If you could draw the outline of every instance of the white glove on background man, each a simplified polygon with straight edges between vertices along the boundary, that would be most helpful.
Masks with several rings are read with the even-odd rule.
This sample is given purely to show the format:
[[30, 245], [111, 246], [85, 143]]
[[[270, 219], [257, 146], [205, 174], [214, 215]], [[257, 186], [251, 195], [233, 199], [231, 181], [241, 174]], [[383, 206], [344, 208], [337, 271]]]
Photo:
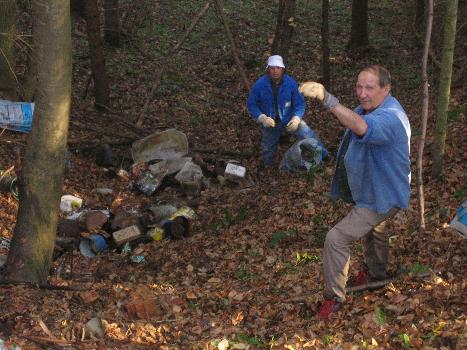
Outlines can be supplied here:
[[331, 109], [335, 107], [339, 102], [337, 98], [331, 94], [327, 92], [322, 84], [315, 82], [306, 82], [301, 84], [299, 88], [299, 92], [303, 94], [304, 96], [317, 99], [321, 101], [325, 109]]
[[271, 128], [275, 127], [275, 123], [274, 119], [273, 119], [269, 117], [264, 114], [262, 114], [257, 118], [258, 122], [262, 124], [265, 128]]
[[298, 116], [294, 116], [289, 122], [286, 127], [287, 132], [291, 133], [296, 131], [299, 125], [301, 120]]

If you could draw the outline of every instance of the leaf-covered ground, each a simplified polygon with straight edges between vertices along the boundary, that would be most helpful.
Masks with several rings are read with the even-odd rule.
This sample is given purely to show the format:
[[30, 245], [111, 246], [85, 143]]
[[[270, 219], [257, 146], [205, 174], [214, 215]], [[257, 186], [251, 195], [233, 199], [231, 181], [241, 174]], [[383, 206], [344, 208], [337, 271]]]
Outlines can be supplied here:
[[[161, 57], [175, 44], [204, 1], [141, 1], [139, 7], [122, 0], [123, 11], [124, 43], [120, 49], [106, 48], [107, 69], [111, 83], [113, 113], [97, 113], [93, 106], [92, 89], [85, 93], [90, 67], [83, 20], [76, 17], [73, 23], [74, 57], [73, 100], [70, 129], [71, 168], [67, 173], [62, 192], [80, 196], [88, 208], [107, 208], [114, 199], [98, 197], [96, 187], [111, 187], [125, 210], [136, 212], [161, 201], [192, 206], [196, 212], [189, 238], [133, 245], [133, 254], [145, 256], [145, 263], [137, 263], [115, 250], [106, 251], [94, 259], [83, 258], [77, 250], [64, 253], [54, 263], [49, 283], [81, 288], [85, 291], [44, 290], [25, 286], [2, 285], [0, 297], [0, 339], [10, 339], [25, 349], [397, 349], [460, 349], [466, 346], [465, 270], [466, 242], [447, 226], [461, 201], [466, 197], [465, 176], [465, 82], [456, 80], [465, 59], [465, 30], [459, 32], [450, 109], [444, 175], [440, 181], [429, 177], [433, 136], [433, 111], [430, 118], [424, 163], [427, 232], [418, 234], [415, 180], [410, 209], [391, 221], [391, 272], [407, 271], [399, 279], [380, 290], [350, 294], [344, 306], [328, 324], [318, 322], [315, 316], [323, 285], [321, 266], [322, 244], [326, 233], [350, 208], [330, 200], [328, 194], [335, 165], [331, 160], [316, 173], [296, 175], [276, 170], [282, 154], [294, 140], [284, 140], [274, 169], [261, 169], [259, 159], [260, 130], [248, 116], [245, 106], [245, 93], [222, 26], [212, 8], [183, 45], [181, 51], [169, 58], [162, 82], [153, 97], [143, 127], [145, 133], [173, 127], [186, 133], [192, 149], [235, 151], [245, 154], [237, 159], [248, 171], [246, 183], [222, 185], [213, 177], [197, 197], [187, 196], [173, 185], [150, 197], [128, 190], [128, 182], [95, 165], [94, 153], [85, 146], [135, 137], [120, 120], [135, 122], [148, 98]], [[366, 54], [349, 53], [345, 48], [350, 30], [350, 1], [331, 1], [331, 30], [332, 92], [348, 107], [355, 105], [352, 89], [358, 69], [369, 63], [383, 63], [393, 75], [393, 93], [407, 110], [413, 129], [412, 146], [413, 175], [420, 132], [421, 86], [420, 76], [421, 38], [413, 24], [413, 8], [404, 2], [370, 2], [370, 40], [374, 49]], [[225, 1], [225, 10], [250, 82], [262, 74], [275, 24], [275, 1]], [[320, 2], [297, 1], [296, 29], [288, 63], [289, 71], [298, 81], [319, 79], [320, 51]], [[335, 152], [343, 130], [334, 117], [310, 102], [306, 118], [329, 148]], [[27, 136], [3, 130], [0, 137], [0, 169], [14, 165], [14, 148], [24, 151]], [[0, 237], [11, 238], [18, 204], [9, 194], [0, 193]], [[102, 320], [105, 337], [85, 335], [84, 325], [95, 316]], [[361, 244], [356, 244], [352, 256], [351, 275], [355, 275], [362, 263]], [[435, 107], [437, 66], [430, 65], [432, 103]], [[228, 157], [199, 152], [205, 162]], [[442, 30], [438, 16], [434, 27], [438, 48]], [[128, 156], [129, 144], [113, 148], [121, 156]]]

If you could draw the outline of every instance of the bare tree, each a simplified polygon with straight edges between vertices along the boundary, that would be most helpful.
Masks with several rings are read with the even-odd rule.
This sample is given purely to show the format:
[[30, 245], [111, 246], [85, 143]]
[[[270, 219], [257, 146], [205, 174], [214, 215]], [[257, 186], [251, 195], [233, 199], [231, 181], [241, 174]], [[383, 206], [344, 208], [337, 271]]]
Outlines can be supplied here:
[[433, 0], [428, 0], [427, 16], [425, 37], [422, 61], [422, 72], [421, 72], [423, 84], [423, 90], [421, 134], [419, 141], [417, 159], [417, 187], [419, 210], [419, 214], [420, 230], [425, 230], [425, 222], [424, 213], [425, 209], [424, 204], [423, 173], [423, 155], [425, 142], [428, 117], [429, 97], [429, 84], [427, 70], [428, 57], [430, 46], [432, 28], [433, 18]]
[[19, 192], [20, 204], [13, 236], [3, 277], [7, 280], [33, 282], [45, 285], [51, 267], [56, 231], [66, 148], [71, 100], [71, 33], [69, 0], [34, 0], [32, 5], [34, 22], [34, 40], [36, 60], [38, 67], [38, 89], [32, 130], [29, 136], [20, 177]]
[[101, 37], [101, 30], [100, 17], [97, 0], [85, 0], [86, 26], [89, 46], [91, 63], [94, 85], [96, 106], [99, 108], [110, 108], [109, 86], [105, 66], [105, 59]]
[[447, 130], [447, 119], [449, 104], [452, 73], [454, 51], [455, 45], [456, 30], [457, 16], [458, 0], [446, 0], [446, 10], [444, 27], [443, 48], [439, 81], [438, 96], [438, 102], [436, 115], [435, 146], [433, 155], [432, 172], [433, 176], [438, 177], [441, 175], [443, 168], [443, 160], [445, 152], [445, 146]]
[[105, 21], [104, 32], [104, 37], [106, 42], [111, 45], [117, 47], [120, 45], [120, 21], [119, 0], [104, 0], [104, 17]]
[[322, 81], [327, 90], [331, 90], [330, 67], [330, 62], [329, 55], [330, 57], [329, 40], [329, 0], [322, 0], [322, 9], [321, 38], [322, 60], [321, 59], [322, 75]]
[[2, 0], [0, 3], [0, 92], [4, 92], [7, 97], [14, 99], [16, 96], [17, 81], [15, 73], [15, 62], [14, 41], [16, 33], [16, 13], [17, 9], [16, 4], [16, 0]]
[[369, 45], [368, 32], [368, 0], [352, 0], [352, 4], [351, 37], [349, 42], [348, 47], [352, 49], [357, 49], [366, 47]]
[[295, 0], [280, 0], [279, 3], [277, 18], [277, 22], [275, 34], [271, 49], [271, 53], [280, 55], [286, 60], [289, 52], [290, 44], [292, 40], [293, 32], [295, 25], [294, 19], [295, 15]]

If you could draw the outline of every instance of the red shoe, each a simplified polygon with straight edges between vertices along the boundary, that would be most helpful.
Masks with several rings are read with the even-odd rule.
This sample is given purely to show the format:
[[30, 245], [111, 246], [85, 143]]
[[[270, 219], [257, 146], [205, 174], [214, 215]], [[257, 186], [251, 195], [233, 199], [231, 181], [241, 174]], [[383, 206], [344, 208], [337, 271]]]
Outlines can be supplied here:
[[318, 320], [323, 321], [327, 321], [331, 313], [335, 312], [340, 308], [341, 304], [341, 303], [335, 300], [324, 300], [320, 308], [317, 316]]
[[353, 287], [363, 285], [369, 282], [371, 278], [371, 277], [367, 271], [363, 270], [361, 271], [359, 271], [357, 275], [349, 284], [349, 285]]

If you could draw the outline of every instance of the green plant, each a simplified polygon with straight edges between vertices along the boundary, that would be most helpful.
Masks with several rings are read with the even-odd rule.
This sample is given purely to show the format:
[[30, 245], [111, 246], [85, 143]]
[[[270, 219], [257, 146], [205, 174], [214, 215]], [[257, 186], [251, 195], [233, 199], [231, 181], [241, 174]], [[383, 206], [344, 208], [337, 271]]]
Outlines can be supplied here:
[[380, 326], [384, 326], [386, 322], [386, 317], [385, 313], [383, 309], [377, 306], [376, 306], [375, 310], [375, 314], [376, 318], [377, 321]]
[[235, 336], [235, 341], [245, 343], [251, 345], [259, 346], [263, 346], [264, 345], [264, 341], [259, 337], [254, 335], [240, 334], [239, 334]]
[[325, 336], [324, 334], [323, 341], [325, 345], [329, 345], [333, 343], [334, 343], [334, 339], [332, 335], [330, 335], [326, 334]]
[[327, 231], [328, 231], [327, 228], [321, 227], [316, 231], [316, 232], [314, 240], [315, 244], [319, 247], [323, 247], [325, 242]]
[[458, 190], [454, 193], [454, 197], [457, 199], [467, 198], [467, 187], [465, 184], [464, 187], [462, 189]]
[[459, 117], [459, 115], [466, 112], [467, 110], [467, 104], [464, 104], [457, 107], [457, 108], [453, 110], [448, 112], [448, 120], [451, 121], [457, 121]]
[[298, 234], [296, 230], [292, 229], [293, 230], [282, 231], [278, 231], [273, 233], [270, 241], [270, 245], [273, 247], [277, 247], [281, 241], [282, 241], [289, 238], [295, 238]]
[[417, 262], [413, 265], [411, 267], [409, 271], [411, 273], [416, 275], [421, 274], [423, 274], [429, 272], [430, 268], [430, 266], [424, 265]]
[[239, 280], [243, 281], [247, 280], [251, 278], [251, 275], [249, 266], [244, 263], [243, 262], [237, 272], [236, 276]]
[[296, 252], [295, 264], [298, 265], [302, 263], [318, 261], [320, 261], [320, 257], [315, 255], [310, 255], [310, 254], [305, 252], [305, 253]]
[[399, 335], [402, 340], [402, 342], [405, 348], [410, 348], [411, 346], [410, 338], [408, 334], [407, 333], [403, 333]]

